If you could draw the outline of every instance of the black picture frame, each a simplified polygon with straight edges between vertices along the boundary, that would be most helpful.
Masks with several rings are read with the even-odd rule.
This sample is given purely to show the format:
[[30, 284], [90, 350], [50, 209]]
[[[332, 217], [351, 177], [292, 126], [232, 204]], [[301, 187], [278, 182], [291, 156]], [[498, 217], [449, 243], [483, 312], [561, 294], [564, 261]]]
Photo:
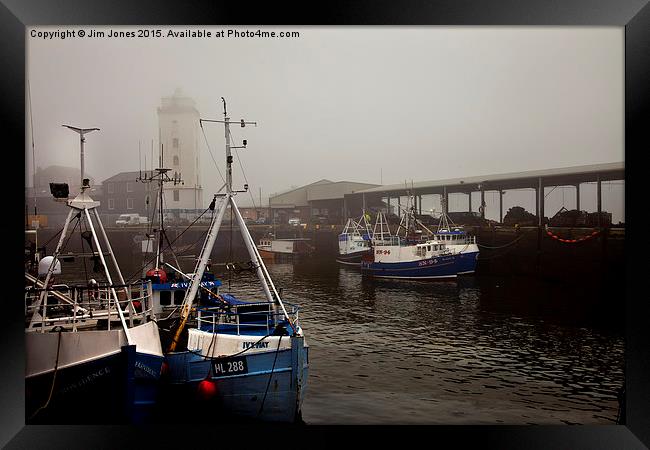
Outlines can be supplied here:
[[[252, 433], [234, 426], [202, 428], [182, 426], [149, 426], [142, 428], [115, 426], [24, 426], [24, 365], [23, 314], [18, 280], [21, 276], [16, 260], [22, 251], [18, 232], [23, 233], [23, 212], [17, 188], [6, 188], [4, 197], [8, 221], [0, 221], [0, 235], [3, 239], [3, 277], [7, 281], [2, 301], [5, 316], [2, 322], [2, 367], [0, 371], [0, 444], [10, 448], [86, 448], [195, 446], [200, 442], [213, 445], [248, 444], [267, 438], [272, 431], [274, 438], [268, 445], [283, 445], [342, 444], [342, 435], [388, 444], [416, 445], [417, 439], [422, 437], [427, 445], [467, 445], [500, 448], [644, 448], [650, 445], [650, 342], [647, 294], [633, 289], [643, 283], [644, 258], [637, 263], [629, 242], [635, 243], [634, 252], [643, 255], [645, 251], [640, 219], [643, 200], [635, 185], [642, 178], [643, 154], [650, 148], [647, 128], [650, 39], [650, 7], [645, 0], [494, 0], [489, 2], [478, 0], [363, 1], [312, 3], [286, 3], [266, 2], [257, 6], [246, 2], [217, 2], [205, 0], [176, 1], [166, 0], [126, 1], [73, 0], [65, 1], [31, 0], [2, 0], [0, 7], [0, 53], [4, 64], [0, 79], [5, 159], [3, 177], [8, 186], [24, 182], [16, 167], [24, 162], [25, 134], [25, 74], [26, 26], [42, 25], [231, 24], [281, 25], [532, 25], [625, 26], [625, 116], [626, 206], [626, 279], [617, 280], [626, 299], [626, 424], [613, 426], [544, 426], [316, 427], [272, 429], [264, 425]], [[240, 441], [228, 441], [238, 435]]]

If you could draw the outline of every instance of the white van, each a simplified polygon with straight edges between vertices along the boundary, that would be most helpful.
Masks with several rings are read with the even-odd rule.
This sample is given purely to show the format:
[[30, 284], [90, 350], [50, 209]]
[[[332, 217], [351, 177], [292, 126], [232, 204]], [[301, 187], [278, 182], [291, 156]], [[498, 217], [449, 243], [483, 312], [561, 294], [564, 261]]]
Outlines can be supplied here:
[[144, 224], [148, 223], [148, 218], [139, 216], [139, 214], [121, 214], [116, 221], [115, 225], [118, 227], [130, 226], [135, 225]]

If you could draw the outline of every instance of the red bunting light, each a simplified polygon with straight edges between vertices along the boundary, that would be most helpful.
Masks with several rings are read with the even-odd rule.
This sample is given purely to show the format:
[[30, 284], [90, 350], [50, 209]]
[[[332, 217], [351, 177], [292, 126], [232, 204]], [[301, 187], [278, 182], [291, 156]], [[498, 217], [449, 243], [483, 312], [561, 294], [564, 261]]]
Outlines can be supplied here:
[[560, 242], [567, 243], [575, 243], [585, 241], [590, 239], [596, 236], [601, 232], [597, 231], [593, 231], [590, 235], [585, 236], [575, 239], [564, 239], [554, 234], [549, 230], [547, 230], [547, 234], [552, 238]]

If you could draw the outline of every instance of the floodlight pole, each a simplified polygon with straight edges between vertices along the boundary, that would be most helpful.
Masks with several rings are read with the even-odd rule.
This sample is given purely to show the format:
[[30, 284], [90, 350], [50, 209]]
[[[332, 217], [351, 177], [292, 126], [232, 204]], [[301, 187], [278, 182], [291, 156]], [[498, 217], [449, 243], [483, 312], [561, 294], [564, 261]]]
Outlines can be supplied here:
[[80, 163], [81, 179], [81, 189], [82, 193], [88, 186], [84, 186], [84, 182], [85, 169], [84, 162], [84, 147], [85, 139], [84, 135], [93, 131], [99, 131], [99, 128], [88, 128], [84, 129], [71, 126], [67, 125], [61, 125], [68, 128], [76, 132], [80, 135], [80, 157], [81, 165]]

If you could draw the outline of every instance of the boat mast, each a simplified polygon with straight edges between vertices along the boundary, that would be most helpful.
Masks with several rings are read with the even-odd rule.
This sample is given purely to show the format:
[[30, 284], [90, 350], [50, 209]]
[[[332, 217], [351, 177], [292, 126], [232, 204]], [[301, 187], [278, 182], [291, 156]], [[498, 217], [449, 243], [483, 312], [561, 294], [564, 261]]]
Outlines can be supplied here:
[[[245, 245], [255, 266], [258, 277], [262, 285], [268, 301], [273, 304], [279, 303], [286, 318], [292, 328], [296, 330], [288, 315], [279, 295], [265, 267], [257, 249], [233, 198], [237, 193], [249, 191], [246, 183], [243, 190], [232, 190], [232, 149], [246, 148], [246, 140], [243, 141], [243, 146], [236, 147], [231, 145], [230, 125], [230, 119], [227, 114], [227, 106], [225, 100], [222, 96], [224, 120], [199, 119], [201, 126], [203, 122], [224, 124], [224, 132], [226, 152], [226, 173], [225, 194], [214, 194], [223, 198], [219, 206], [219, 212], [210, 224], [204, 245], [190, 284], [190, 288], [186, 292], [180, 314], [180, 324], [175, 333], [168, 351], [173, 352], [176, 348], [181, 334], [185, 326], [197, 293], [208, 259], [210, 255], [227, 206], [230, 205], [241, 230]], [[240, 123], [242, 128], [248, 125], [258, 126], [256, 122], [248, 122], [241, 119]]]
[[164, 263], [163, 258], [163, 243], [164, 239], [168, 240], [164, 226], [164, 209], [163, 205], [164, 197], [164, 183], [173, 182], [174, 186], [183, 183], [180, 173], [174, 173], [174, 177], [171, 179], [167, 173], [172, 170], [168, 168], [164, 168], [164, 145], [161, 143], [159, 158], [159, 167], [155, 169], [156, 174], [146, 175], [144, 177], [140, 176], [136, 181], [140, 181], [144, 183], [151, 183], [155, 181], [158, 183], [158, 211], [159, 221], [158, 238], [156, 254], [156, 260], [154, 269], [160, 269]]
[[[96, 209], [100, 203], [92, 199], [85, 191], [90, 188], [89, 180], [84, 177], [84, 145], [85, 139], [84, 135], [93, 131], [99, 131], [99, 128], [88, 128], [84, 129], [66, 125], [62, 125], [80, 134], [80, 160], [81, 184], [80, 193], [73, 199], [67, 201], [67, 205], [70, 209], [45, 279], [43, 284], [44, 288], [35, 305], [35, 312], [30, 322], [30, 327], [34, 327], [38, 309], [42, 304], [44, 313], [41, 331], [44, 332], [45, 318], [47, 303], [47, 288], [55, 267], [64, 242], [67, 236], [67, 231], [76, 209], [80, 221], [82, 216], [86, 219], [108, 282], [128, 344], [133, 344], [125, 319], [108, 267], [104, 258], [104, 254], [90, 215], [92, 209], [106, 244], [121, 283], [125, 284], [115, 257]], [[109, 308], [108, 326], [110, 330], [110, 306]]]

